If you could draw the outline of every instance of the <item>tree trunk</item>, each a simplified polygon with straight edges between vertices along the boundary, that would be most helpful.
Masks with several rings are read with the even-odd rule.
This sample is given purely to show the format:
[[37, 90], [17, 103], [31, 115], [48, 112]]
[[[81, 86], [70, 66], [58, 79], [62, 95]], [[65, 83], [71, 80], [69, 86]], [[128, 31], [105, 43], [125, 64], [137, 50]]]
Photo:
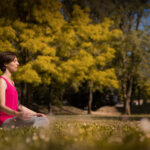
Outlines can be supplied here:
[[[123, 94], [124, 108], [124, 113], [128, 115], [130, 115], [131, 111], [130, 113], [130, 100], [131, 94], [129, 98], [128, 95], [129, 97], [128, 93], [129, 95], [128, 90], [131, 89], [127, 87], [131, 84], [127, 84], [131, 82], [127, 82], [130, 81], [125, 79], [129, 78], [128, 79], [130, 78], [126, 76], [128, 75], [124, 74], [123, 77], [125, 80], [122, 81], [122, 90]], [[126, 61], [126, 57], [124, 54], [123, 56], [123, 68], [125, 68]]]
[[125, 100], [125, 114], [130, 115], [131, 114], [130, 105], [130, 99], [128, 98], [126, 99]]
[[20, 85], [21, 89], [20, 94], [20, 104], [23, 104], [24, 100], [24, 95], [23, 94], [24, 86], [22, 82]]
[[132, 86], [133, 80], [131, 76], [129, 80], [128, 79], [128, 84], [124, 82], [123, 85], [123, 92], [124, 104], [125, 114], [130, 115], [131, 113], [130, 105], [132, 90]]
[[140, 22], [143, 14], [143, 10], [141, 11], [138, 13], [137, 13], [136, 26], [136, 31], [138, 31]]
[[26, 104], [26, 100], [27, 88], [26, 83], [22, 82], [21, 85], [21, 98], [20, 103], [24, 105]]
[[93, 83], [91, 82], [90, 84], [89, 95], [88, 108], [88, 114], [91, 114], [92, 103], [93, 99], [93, 93], [92, 86], [93, 88]]
[[27, 83], [24, 83], [24, 87], [23, 94], [24, 98], [22, 99], [24, 99], [24, 103], [22, 104], [26, 105], [27, 103]]
[[49, 87], [49, 92], [50, 90], [49, 94], [48, 107], [47, 106], [48, 112], [48, 113], [52, 114], [52, 88], [50, 84]]
[[48, 113], [52, 114], [52, 105], [51, 101], [49, 101], [48, 108]]
[[141, 93], [140, 87], [138, 85], [138, 106], [140, 106]]
[[126, 87], [127, 89], [126, 84], [126, 82], [123, 82], [122, 84], [123, 98], [124, 103], [124, 107], [125, 115], [128, 111], [129, 113], [129, 106], [130, 108], [129, 103], [127, 100], [127, 97], [126, 90], [127, 92]]
[[27, 84], [27, 97], [26, 95], [27, 99], [26, 103], [28, 106], [32, 104], [33, 100], [32, 102], [33, 98], [32, 91], [32, 85], [31, 84]]
[[134, 82], [133, 81], [132, 88], [132, 92], [130, 102], [130, 106], [132, 110], [133, 103], [134, 98], [135, 100], [135, 91], [137, 87], [137, 84]]

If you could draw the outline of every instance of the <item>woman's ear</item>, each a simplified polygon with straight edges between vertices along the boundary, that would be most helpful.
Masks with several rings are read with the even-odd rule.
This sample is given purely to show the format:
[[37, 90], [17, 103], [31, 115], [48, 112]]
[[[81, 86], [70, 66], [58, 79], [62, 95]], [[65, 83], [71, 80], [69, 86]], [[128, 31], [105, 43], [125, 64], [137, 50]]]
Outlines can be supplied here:
[[4, 67], [7, 67], [7, 64], [4, 64]]

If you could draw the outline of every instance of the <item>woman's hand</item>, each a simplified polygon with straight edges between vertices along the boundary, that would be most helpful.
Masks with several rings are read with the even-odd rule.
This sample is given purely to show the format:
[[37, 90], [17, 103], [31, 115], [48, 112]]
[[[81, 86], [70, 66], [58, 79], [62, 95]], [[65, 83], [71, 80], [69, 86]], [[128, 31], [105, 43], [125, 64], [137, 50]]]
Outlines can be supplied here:
[[23, 111], [19, 111], [18, 113], [17, 111], [16, 117], [23, 120], [29, 120], [33, 115], [33, 114]]
[[41, 113], [37, 113], [35, 114], [34, 115], [34, 116], [39, 117], [47, 117], [47, 116]]

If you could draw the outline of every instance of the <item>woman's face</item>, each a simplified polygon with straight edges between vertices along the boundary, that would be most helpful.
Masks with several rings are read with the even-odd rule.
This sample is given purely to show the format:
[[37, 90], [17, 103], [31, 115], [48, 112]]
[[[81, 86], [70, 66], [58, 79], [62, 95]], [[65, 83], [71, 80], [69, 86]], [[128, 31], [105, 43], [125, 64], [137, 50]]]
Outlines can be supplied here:
[[17, 57], [15, 57], [13, 61], [7, 64], [5, 64], [6, 68], [7, 69], [11, 72], [16, 72], [18, 68], [19, 63]]

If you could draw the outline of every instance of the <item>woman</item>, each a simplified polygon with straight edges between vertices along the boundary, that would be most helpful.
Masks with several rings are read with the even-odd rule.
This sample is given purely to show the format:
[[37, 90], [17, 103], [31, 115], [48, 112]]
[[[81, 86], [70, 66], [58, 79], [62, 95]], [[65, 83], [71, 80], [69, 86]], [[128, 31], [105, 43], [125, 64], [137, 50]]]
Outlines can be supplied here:
[[0, 77], [0, 126], [3, 127], [9, 127], [13, 126], [18, 127], [24, 126], [27, 127], [32, 126], [37, 127], [44, 126], [49, 124], [49, 121], [45, 115], [40, 113], [35, 113], [37, 112], [33, 111], [22, 105], [18, 105], [18, 94], [13, 81], [11, 80], [11, 76], [13, 72], [16, 72], [19, 65], [19, 63], [16, 54], [12, 52], [4, 52], [0, 53], [0, 68], [3, 74]]

